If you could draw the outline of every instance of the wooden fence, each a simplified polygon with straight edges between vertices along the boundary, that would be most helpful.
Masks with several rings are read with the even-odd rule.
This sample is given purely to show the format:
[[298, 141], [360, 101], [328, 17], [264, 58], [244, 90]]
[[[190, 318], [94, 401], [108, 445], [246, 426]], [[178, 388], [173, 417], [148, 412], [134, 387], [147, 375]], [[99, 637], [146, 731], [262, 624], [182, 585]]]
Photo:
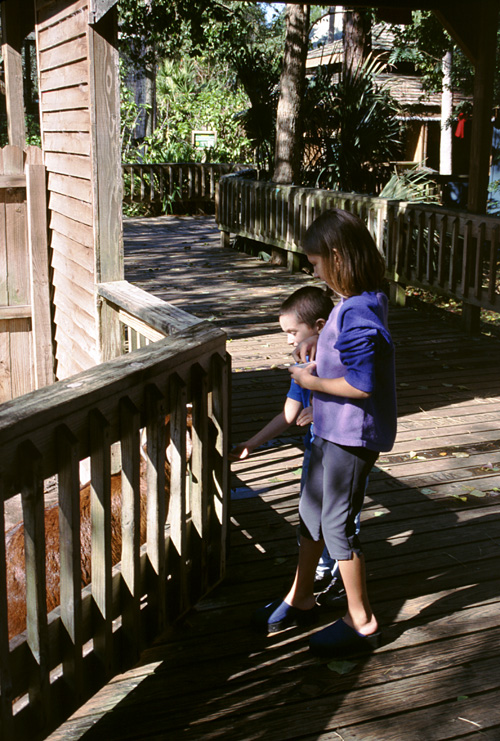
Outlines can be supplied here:
[[202, 207], [215, 201], [216, 187], [220, 177], [232, 172], [247, 168], [248, 165], [229, 163], [216, 164], [206, 163], [163, 163], [159, 164], [122, 164], [123, 175], [124, 203], [161, 204], [165, 211], [174, 204], [181, 204], [185, 207], [193, 206]]
[[[3, 528], [5, 501], [21, 493], [23, 510], [27, 619], [26, 631], [8, 640], [7, 538], [0, 541], [0, 738], [7, 741], [43, 738], [116, 673], [133, 663], [146, 642], [194, 605], [224, 575], [228, 516], [228, 409], [230, 370], [223, 332], [122, 282], [101, 285], [98, 292], [110, 311], [116, 311], [123, 326], [127, 354], [45, 388], [5, 403], [0, 408], [0, 509]], [[57, 476], [60, 537], [61, 605], [47, 615], [44, 501], [44, 483]], [[79, 462], [91, 456], [91, 584], [81, 590], [80, 497]], [[111, 447], [121, 450], [121, 563], [113, 565], [111, 554]], [[147, 523], [147, 539], [141, 546], [139, 534], [144, 497]], [[186, 437], [187, 417], [192, 423], [190, 438]], [[186, 450], [189, 439], [193, 442], [191, 457]], [[167, 465], [165, 444], [170, 439]], [[165, 489], [166, 475], [171, 485]]]
[[45, 169], [42, 163], [42, 151], [35, 147], [29, 147], [26, 152], [15, 146], [6, 146], [0, 153], [0, 399], [0, 403], [53, 382], [53, 364], [49, 288], [49, 262], [48, 258]]
[[498, 256], [500, 244], [500, 218], [431, 206], [374, 197], [253, 181], [229, 174], [220, 180], [216, 216], [223, 245], [228, 245], [230, 234], [240, 235], [287, 251], [289, 268], [297, 267], [303, 236], [314, 218], [327, 209], [337, 207], [356, 213], [365, 221], [386, 261], [388, 279], [399, 285], [415, 285], [438, 292], [476, 307], [500, 311]]

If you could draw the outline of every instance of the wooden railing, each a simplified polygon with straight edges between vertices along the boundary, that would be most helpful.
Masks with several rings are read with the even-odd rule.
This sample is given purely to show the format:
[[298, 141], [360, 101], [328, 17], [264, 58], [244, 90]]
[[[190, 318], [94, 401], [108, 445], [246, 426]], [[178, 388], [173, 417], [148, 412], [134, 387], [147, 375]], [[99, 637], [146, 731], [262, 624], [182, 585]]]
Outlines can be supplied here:
[[216, 216], [223, 246], [229, 245], [229, 234], [240, 235], [287, 251], [289, 267], [293, 269], [297, 264], [297, 255], [301, 253], [300, 245], [306, 230], [317, 215], [330, 208], [337, 207], [356, 213], [365, 221], [386, 261], [388, 279], [399, 285], [416, 285], [444, 294], [473, 306], [500, 311], [498, 256], [500, 241], [500, 219], [427, 205], [387, 200], [382, 198], [253, 181], [229, 174], [220, 180]]
[[122, 167], [123, 176], [124, 198], [125, 203], [159, 204], [170, 205], [176, 203], [181, 203], [186, 206], [191, 205], [197, 205], [202, 206], [215, 201], [216, 187], [221, 176], [246, 168], [247, 165], [231, 163], [172, 163], [150, 164], [134, 164], [124, 163]]
[[[20, 492], [22, 498], [25, 551], [27, 630], [9, 640], [5, 540], [0, 538], [0, 738], [19, 741], [44, 737], [111, 677], [133, 663], [147, 642], [195, 604], [224, 575], [228, 516], [228, 388], [230, 371], [224, 333], [209, 323], [194, 318], [124, 283], [100, 285], [100, 298], [117, 313], [125, 329], [128, 354], [0, 406], [0, 471], [1, 523], [4, 527], [4, 503]], [[44, 481], [57, 476], [60, 533], [61, 605], [47, 615], [44, 501]], [[91, 456], [91, 585], [81, 589], [79, 521], [80, 497], [79, 462]], [[111, 558], [111, 449], [118, 447], [121, 454], [121, 563], [113, 565]], [[147, 541], [140, 545], [140, 511], [145, 498]], [[188, 416], [192, 454], [186, 453]], [[166, 466], [166, 441], [171, 443]], [[166, 474], [171, 481], [165, 490]]]

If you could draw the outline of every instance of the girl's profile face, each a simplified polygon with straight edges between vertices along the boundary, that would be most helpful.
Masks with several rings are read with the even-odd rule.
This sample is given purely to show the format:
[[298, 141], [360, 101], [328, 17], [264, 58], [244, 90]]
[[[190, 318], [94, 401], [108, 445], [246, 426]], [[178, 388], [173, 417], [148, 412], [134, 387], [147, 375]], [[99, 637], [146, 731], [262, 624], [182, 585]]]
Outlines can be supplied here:
[[323, 281], [329, 285], [327, 278], [327, 267], [324, 258], [316, 254], [308, 255], [308, 260], [314, 269], [313, 275]]

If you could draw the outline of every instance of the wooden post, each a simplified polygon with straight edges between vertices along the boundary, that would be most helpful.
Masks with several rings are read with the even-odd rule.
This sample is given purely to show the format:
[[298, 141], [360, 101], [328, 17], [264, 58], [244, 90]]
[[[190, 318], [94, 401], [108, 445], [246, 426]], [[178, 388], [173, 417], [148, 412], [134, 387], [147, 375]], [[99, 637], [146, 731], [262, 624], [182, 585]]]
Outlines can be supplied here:
[[2, 54], [4, 62], [7, 118], [9, 144], [18, 146], [22, 149], [25, 145], [26, 139], [23, 86], [22, 53], [23, 41], [27, 31], [26, 22], [33, 18], [33, 3], [27, 3], [21, 14], [18, 4], [10, 0], [6, 0], [1, 5], [2, 39]]
[[[96, 256], [96, 283], [123, 279], [122, 192], [120, 137], [120, 112], [117, 37], [117, 10], [114, 6], [89, 30], [89, 50], [92, 74], [90, 79], [91, 111], [94, 156], [93, 163], [94, 203], [94, 233]], [[108, 310], [105, 303], [100, 303], [100, 355], [102, 361], [118, 356], [121, 352], [120, 325], [115, 313]]]
[[[478, 37], [480, 41], [477, 46], [475, 66], [473, 112], [472, 125], [469, 176], [468, 210], [473, 213], [486, 213], [488, 190], [489, 167], [492, 137], [491, 113], [492, 109], [498, 11], [498, 2], [485, 2], [480, 4], [475, 12], [478, 26]], [[464, 302], [462, 314], [465, 329], [471, 334], [478, 334], [480, 327], [480, 308]], [[480, 245], [476, 244], [476, 249], [480, 249]]]
[[300, 271], [300, 266], [301, 262], [299, 253], [294, 251], [287, 251], [287, 267], [290, 273], [295, 273]]
[[[9, 364], [6, 377], [4, 369], [0, 374], [0, 387], [2, 387], [2, 400], [16, 397], [33, 390], [32, 373], [32, 359], [30, 321], [31, 316], [28, 248], [26, 242], [26, 218], [25, 193], [19, 188], [7, 188], [2, 195], [2, 206], [0, 214], [3, 232], [0, 236], [0, 267], [3, 271], [2, 277], [4, 284], [0, 290], [0, 303], [6, 304], [13, 313], [9, 326], [9, 337], [5, 332], [1, 342], [2, 362], [9, 358]], [[20, 147], [8, 146], [3, 149], [3, 175], [24, 176], [24, 152]], [[3, 317], [8, 319], [3, 308]]]
[[28, 164], [26, 168], [27, 189], [28, 229], [28, 245], [29, 253], [34, 363], [34, 375], [35, 387], [39, 388], [54, 382], [50, 295], [48, 246], [46, 191], [46, 174], [45, 167], [41, 164]]

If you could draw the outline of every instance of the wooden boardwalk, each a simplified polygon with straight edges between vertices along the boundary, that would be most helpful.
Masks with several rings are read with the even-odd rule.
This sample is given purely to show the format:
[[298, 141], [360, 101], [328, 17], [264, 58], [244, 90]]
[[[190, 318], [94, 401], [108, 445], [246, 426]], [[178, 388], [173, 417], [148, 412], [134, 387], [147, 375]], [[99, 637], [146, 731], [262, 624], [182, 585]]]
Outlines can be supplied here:
[[[492, 337], [468, 338], [447, 318], [409, 308], [391, 311], [390, 323], [397, 350], [399, 432], [393, 452], [380, 458], [368, 489], [362, 524], [371, 599], [384, 631], [384, 643], [372, 656], [344, 664], [316, 660], [307, 652], [307, 634], [292, 630], [267, 638], [254, 635], [247, 627], [252, 610], [286, 591], [294, 571], [297, 551], [295, 533], [301, 461], [301, 434], [298, 429], [233, 467], [232, 527], [227, 579], [179, 625], [145, 652], [138, 667], [116, 678], [49, 738], [53, 740], [126, 741], [173, 739], [400, 741], [499, 740], [500, 730], [500, 342]], [[212, 219], [169, 218], [126, 222], [126, 279], [227, 329], [233, 362], [233, 442], [246, 438], [280, 409], [288, 383], [288, 348], [275, 320], [280, 300], [311, 279], [230, 250], [221, 250]], [[327, 624], [342, 613], [325, 610], [320, 624]]]

